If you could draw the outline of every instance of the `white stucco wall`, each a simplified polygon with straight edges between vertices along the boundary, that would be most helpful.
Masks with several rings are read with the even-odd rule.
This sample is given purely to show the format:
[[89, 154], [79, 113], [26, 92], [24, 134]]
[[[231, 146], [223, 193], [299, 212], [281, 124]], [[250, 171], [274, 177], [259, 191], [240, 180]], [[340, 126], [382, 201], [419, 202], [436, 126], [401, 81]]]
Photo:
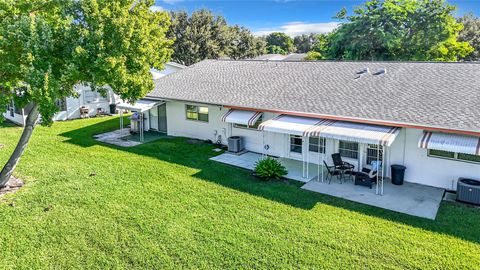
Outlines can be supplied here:
[[[223, 144], [227, 143], [226, 142], [228, 124], [221, 122], [221, 116], [228, 110], [219, 106], [209, 105], [205, 105], [194, 103], [188, 103], [169, 101], [166, 106], [167, 114], [167, 129], [168, 135], [185, 137], [216, 141], [218, 136], [221, 135]], [[209, 108], [209, 122], [204, 122], [191, 120], [187, 120], [185, 106], [186, 104], [203, 106]]]
[[[418, 148], [418, 141], [422, 135], [423, 130], [403, 128], [390, 148], [385, 148], [385, 176], [390, 177], [390, 165], [395, 164], [405, 165], [407, 168], [405, 176], [406, 181], [432, 186], [455, 190], [457, 177], [467, 177], [480, 179], [480, 164], [431, 157], [427, 156], [427, 150]], [[233, 127], [231, 124], [221, 122], [221, 118], [229, 109], [217, 106], [188, 103], [188, 104], [205, 106], [209, 107], [209, 122], [205, 123], [196, 121], [186, 120], [185, 103], [181, 102], [171, 101], [167, 103], [168, 135], [214, 140], [214, 131], [222, 136], [222, 143], [227, 144], [226, 139], [230, 136], [240, 136], [244, 137], [246, 149], [253, 152], [262, 153], [263, 149], [262, 144], [263, 139], [261, 131]], [[289, 152], [289, 135], [265, 132], [265, 143], [271, 147], [265, 152], [270, 155], [302, 160], [302, 155]], [[338, 152], [338, 140], [326, 139], [326, 152], [323, 156], [327, 164], [332, 164], [331, 154]], [[358, 168], [364, 167], [366, 160], [367, 145], [359, 144], [359, 160], [343, 158], [344, 160], [353, 164]], [[309, 162], [318, 163], [318, 153], [309, 152]], [[263, 121], [273, 118], [275, 114], [264, 112]], [[304, 138], [303, 149], [304, 154], [308, 151], [308, 138]]]
[[112, 90], [109, 91], [106, 100], [102, 101], [98, 101], [90, 102], [85, 98], [85, 92], [90, 90], [90, 87], [82, 85], [76, 85], [75, 89], [80, 96], [78, 98], [70, 97], [66, 99], [66, 105], [67, 109], [66, 111], [62, 111], [56, 114], [53, 119], [55, 121], [60, 121], [80, 118], [80, 107], [84, 106], [89, 109], [89, 116], [95, 116], [97, 112], [97, 108], [102, 108], [105, 112], [109, 113], [110, 111], [109, 105], [114, 104], [116, 100]]
[[5, 113], [3, 113], [4, 118], [16, 124], [23, 126], [24, 124], [24, 118], [26, 118], [26, 116], [22, 116], [24, 115], [14, 113], [14, 116], [12, 117], [9, 111]]
[[406, 181], [456, 190], [456, 182], [459, 177], [467, 177], [476, 179], [480, 179], [480, 164], [432, 157], [428, 157], [426, 149], [422, 149], [418, 147], [418, 141], [422, 135], [423, 130], [413, 129], [403, 129], [392, 146], [390, 158], [392, 164], [401, 164], [407, 167], [405, 178]]

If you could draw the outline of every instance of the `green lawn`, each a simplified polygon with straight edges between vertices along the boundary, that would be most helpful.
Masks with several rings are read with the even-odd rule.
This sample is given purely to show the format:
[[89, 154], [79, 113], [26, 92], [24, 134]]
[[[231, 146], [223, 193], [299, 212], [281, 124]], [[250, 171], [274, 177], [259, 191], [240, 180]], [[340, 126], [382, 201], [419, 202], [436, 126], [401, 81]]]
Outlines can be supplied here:
[[[118, 125], [118, 118], [102, 118], [55, 123], [52, 128], [38, 127], [16, 172], [27, 184], [21, 191], [5, 196], [0, 203], [0, 268], [156, 268], [330, 268], [429, 269], [480, 268], [480, 209], [443, 202], [436, 221], [417, 218], [314, 193], [299, 189], [299, 183], [270, 182], [262, 183], [251, 177], [248, 171], [219, 164], [207, 159], [215, 154], [210, 145], [186, 144], [186, 139], [165, 137], [160, 140], [129, 149], [110, 146], [93, 141], [92, 135], [115, 129]], [[22, 129], [4, 124], [0, 126], [0, 144], [5, 144], [5, 148], [0, 150], [0, 163], [4, 163], [13, 149]]]

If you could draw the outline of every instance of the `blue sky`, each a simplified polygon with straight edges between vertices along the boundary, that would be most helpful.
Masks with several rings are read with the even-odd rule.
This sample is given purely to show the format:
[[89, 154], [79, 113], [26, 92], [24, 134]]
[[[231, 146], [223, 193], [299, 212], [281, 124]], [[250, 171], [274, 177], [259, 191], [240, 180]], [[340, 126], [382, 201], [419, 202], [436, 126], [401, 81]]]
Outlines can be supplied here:
[[[303, 33], [318, 32], [327, 32], [332, 30], [336, 26], [336, 22], [332, 18], [342, 7], [346, 7], [350, 12], [356, 6], [366, 1], [364, 0], [311, 0], [307, 1], [303, 0], [246, 0], [242, 1], [234, 0], [215, 1], [173, 0], [156, 0], [156, 8], [167, 10], [184, 10], [191, 12], [198, 9], [205, 8], [212, 10], [215, 14], [222, 15], [226, 18], [229, 24], [239, 24], [247, 27], [258, 35], [267, 34], [274, 31], [281, 31], [293, 36]], [[458, 5], [457, 16], [466, 13], [472, 12], [480, 17], [480, 0], [448, 0], [450, 4]]]

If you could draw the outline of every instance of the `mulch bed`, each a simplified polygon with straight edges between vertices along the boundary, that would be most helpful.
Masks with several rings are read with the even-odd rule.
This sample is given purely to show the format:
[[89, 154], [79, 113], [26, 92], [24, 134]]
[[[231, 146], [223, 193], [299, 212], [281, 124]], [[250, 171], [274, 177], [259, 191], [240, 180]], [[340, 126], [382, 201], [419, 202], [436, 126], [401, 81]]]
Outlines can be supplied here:
[[8, 181], [4, 187], [0, 188], [0, 196], [4, 195], [4, 194], [16, 192], [19, 189], [24, 185], [24, 182], [20, 179], [16, 178], [12, 176], [9, 181]]

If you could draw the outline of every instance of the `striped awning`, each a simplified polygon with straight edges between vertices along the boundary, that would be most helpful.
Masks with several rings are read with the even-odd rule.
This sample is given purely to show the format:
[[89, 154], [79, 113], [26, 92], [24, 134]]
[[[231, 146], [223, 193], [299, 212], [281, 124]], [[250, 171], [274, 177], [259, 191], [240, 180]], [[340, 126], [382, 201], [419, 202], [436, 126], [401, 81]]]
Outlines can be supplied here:
[[311, 137], [320, 137], [370, 144], [374, 144], [386, 146], [390, 146], [398, 135], [400, 129], [396, 127], [374, 125], [339, 121], [317, 118], [310, 118], [286, 115], [281, 115], [273, 119], [263, 122], [259, 127], [260, 130], [288, 134]]
[[258, 128], [260, 130], [278, 133], [288, 134], [302, 136], [307, 136], [310, 130], [314, 128], [326, 120], [315, 118], [309, 118], [296, 116], [286, 115], [279, 115], [279, 116], [261, 123]]
[[386, 146], [391, 146], [391, 145], [399, 134], [400, 128], [396, 127], [375, 125], [340, 121], [330, 121], [330, 123], [321, 125], [310, 131], [310, 136], [320, 136], [320, 137], [360, 143], [371, 144]]
[[238, 124], [249, 126], [253, 126], [258, 120], [262, 115], [262, 112], [255, 111], [241, 110], [231, 109], [223, 115], [221, 119], [224, 122]]
[[438, 150], [459, 153], [476, 155], [480, 155], [480, 137], [471, 136], [455, 134], [435, 132], [428, 132], [426, 131], [420, 139], [418, 144], [419, 148]]
[[164, 103], [166, 103], [164, 101], [148, 100], [144, 99], [140, 99], [135, 103], [134, 104], [128, 103], [120, 103], [116, 105], [116, 109], [127, 110], [137, 112], [142, 112], [147, 111]]

